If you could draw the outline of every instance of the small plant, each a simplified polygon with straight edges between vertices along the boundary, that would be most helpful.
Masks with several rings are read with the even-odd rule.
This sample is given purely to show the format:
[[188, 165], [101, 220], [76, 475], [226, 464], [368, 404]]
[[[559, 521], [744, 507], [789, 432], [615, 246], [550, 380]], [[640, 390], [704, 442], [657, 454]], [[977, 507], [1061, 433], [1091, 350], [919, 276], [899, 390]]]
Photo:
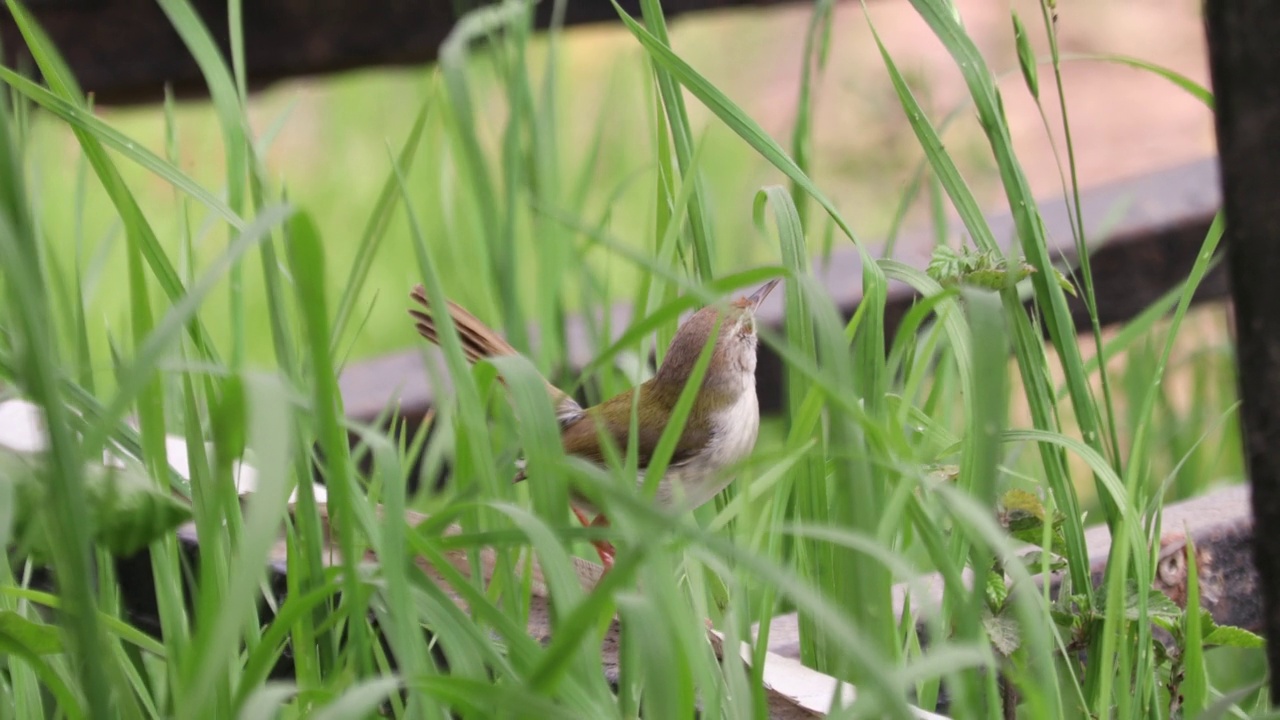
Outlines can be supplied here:
[[[964, 245], [957, 251], [944, 245], [935, 248], [926, 271], [929, 276], [945, 287], [967, 284], [996, 291], [1008, 285], [1014, 285], [1026, 279], [1036, 272], [1036, 268], [1024, 261], [1013, 263], [1003, 254], [996, 250], [976, 251]], [[1076, 295], [1075, 288], [1065, 276], [1055, 268], [1054, 275], [1062, 289], [1072, 295]]]

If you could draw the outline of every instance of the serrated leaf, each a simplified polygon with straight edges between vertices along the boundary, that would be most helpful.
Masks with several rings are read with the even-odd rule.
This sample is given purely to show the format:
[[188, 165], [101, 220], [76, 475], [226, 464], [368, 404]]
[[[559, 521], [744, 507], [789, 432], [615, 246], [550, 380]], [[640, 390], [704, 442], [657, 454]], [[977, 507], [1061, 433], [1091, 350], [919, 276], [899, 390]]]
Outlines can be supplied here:
[[934, 250], [926, 270], [927, 274], [944, 287], [967, 284], [997, 291], [1008, 284], [1016, 284], [1036, 271], [1033, 266], [1021, 261], [1011, 268], [1008, 259], [998, 250], [974, 250], [964, 246], [958, 251], [944, 245], [939, 245]]
[[1066, 610], [1049, 610], [1049, 617], [1053, 618], [1053, 624], [1065, 628], [1072, 628], [1080, 624], [1081, 618], [1079, 614]]
[[1049, 572], [1053, 573], [1066, 568], [1067, 564], [1066, 560], [1059, 554], [1052, 552], [1046, 553], [1041, 550], [1032, 550], [1018, 557], [1028, 570], [1033, 573], [1040, 573], [1046, 554], [1049, 559], [1048, 568]]
[[[1150, 619], [1166, 619], [1175, 621], [1181, 616], [1183, 611], [1165, 594], [1157, 590], [1148, 590], [1147, 613]], [[1126, 618], [1135, 621], [1139, 619], [1138, 602], [1139, 595], [1135, 592], [1126, 596], [1126, 606], [1125, 610]]]
[[1203, 644], [1207, 646], [1217, 646], [1243, 648], [1261, 648], [1265, 646], [1265, 639], [1254, 633], [1242, 628], [1231, 626], [1217, 626], [1204, 636]]
[[[1144, 591], [1146, 595], [1148, 619], [1154, 622], [1165, 621], [1173, 623], [1180, 623], [1183, 616], [1183, 610], [1161, 591], [1149, 588]], [[1139, 602], [1140, 596], [1136, 583], [1131, 579], [1126, 581], [1124, 601], [1124, 616], [1127, 620], [1134, 621], [1139, 620]], [[1099, 593], [1100, 602], [1099, 609], [1103, 614], [1107, 611], [1105, 600], [1105, 586]]]
[[1044, 520], [1045, 512], [1042, 502], [1033, 493], [1019, 489], [1013, 489], [1006, 492], [1001, 499], [1001, 505], [1004, 509], [1005, 526], [1011, 530], [1019, 529], [1019, 525], [1026, 524], [1039, 528]]
[[25, 648], [33, 655], [50, 655], [62, 652], [62, 642], [58, 629], [54, 626], [32, 621], [13, 611], [0, 611], [0, 638]]
[[1152, 623], [1169, 633], [1176, 638], [1181, 637], [1181, 625], [1179, 622], [1162, 617], [1152, 618]]
[[989, 608], [993, 611], [998, 611], [1003, 607], [1009, 592], [1009, 589], [1003, 573], [993, 570], [987, 573], [986, 584], [986, 595]]
[[[172, 495], [168, 490], [157, 485], [144, 473], [134, 468], [121, 468], [90, 465], [84, 469], [85, 504], [90, 514], [92, 541], [113, 555], [130, 556], [175, 529], [191, 517], [190, 508]], [[17, 476], [17, 520], [15, 528], [21, 549], [39, 563], [48, 557], [49, 541], [47, 533], [50, 526], [42, 470], [38, 462], [10, 465], [24, 472]]]
[[1020, 630], [1015, 620], [1002, 613], [993, 615], [989, 613], [984, 613], [983, 625], [994, 648], [1002, 655], [1007, 657], [1013, 654], [1020, 647], [1021, 641]]

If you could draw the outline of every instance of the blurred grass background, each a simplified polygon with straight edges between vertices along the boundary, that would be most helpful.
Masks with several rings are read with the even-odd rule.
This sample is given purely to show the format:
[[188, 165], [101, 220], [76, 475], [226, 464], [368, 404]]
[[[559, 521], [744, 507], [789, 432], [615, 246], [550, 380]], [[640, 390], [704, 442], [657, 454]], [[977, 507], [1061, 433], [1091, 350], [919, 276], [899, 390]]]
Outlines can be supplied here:
[[[249, 119], [256, 132], [273, 138], [265, 157], [271, 174], [286, 182], [290, 196], [313, 212], [327, 245], [331, 269], [324, 281], [335, 294], [342, 289], [368, 214], [384, 183], [390, 155], [409, 132], [416, 108], [428, 97], [432, 107], [413, 171], [406, 178], [409, 196], [439, 263], [446, 293], [488, 321], [498, 320], [483, 284], [473, 281], [483, 264], [474, 197], [460, 182], [442, 105], [449, 102], [433, 67], [365, 70], [280, 83], [250, 98]], [[598, 218], [614, 239], [640, 248], [652, 240], [653, 120], [635, 109], [649, 90], [644, 54], [622, 27], [606, 24], [573, 28], [562, 37], [557, 61], [558, 139], [567, 185], [583, 196], [585, 218]], [[892, 227], [901, 197], [922, 155], [892, 92], [859, 7], [843, 2], [835, 10], [830, 58], [814, 89], [812, 175], [870, 243]], [[1086, 188], [1212, 155], [1212, 115], [1201, 103], [1158, 77], [1114, 64], [1078, 60], [1063, 65], [1081, 185]], [[673, 20], [671, 41], [678, 52], [784, 143], [795, 123], [799, 69], [810, 6], [802, 3], [761, 9], [706, 12]], [[1170, 444], [1154, 470], [1173, 474], [1172, 497], [1184, 497], [1201, 487], [1243, 477], [1233, 416], [1234, 384], [1224, 307], [1195, 309], [1180, 337], [1163, 408], [1155, 419]], [[97, 268], [86, 287], [91, 323], [95, 313], [108, 329], [126, 326], [125, 258], [117, 215], [95, 180], [84, 181], [78, 145], [63, 123], [36, 113], [29, 148], [44, 232], [52, 252]], [[1060, 17], [1062, 54], [1137, 56], [1208, 83], [1197, 3], [1085, 0]], [[783, 180], [778, 172], [695, 102], [690, 104], [714, 219], [719, 273], [777, 261], [776, 251], [751, 223], [751, 205], [758, 187]], [[357, 320], [343, 341], [346, 363], [415, 346], [418, 340], [404, 314], [406, 290], [418, 281], [405, 214], [394, 213], [357, 305]], [[959, 75], [943, 48], [908, 5], [873, 3], [877, 26], [925, 108], [938, 118], [968, 99]], [[1062, 193], [1054, 146], [1026, 92], [1010, 91], [1003, 98], [1013, 138], [1036, 197], [1053, 201]], [[225, 177], [219, 122], [208, 101], [179, 101], [176, 112], [178, 167], [214, 190]], [[947, 149], [984, 207], [1000, 212], [1003, 190], [971, 110], [946, 129]], [[1021, 82], [1005, 9], [971, 0], [957, 2], [975, 41], [1008, 85]], [[165, 245], [176, 252], [184, 218], [172, 187], [130, 162], [120, 168]], [[506, 109], [503, 85], [484, 52], [468, 60], [479, 132], [492, 153], [500, 144]], [[98, 109], [103, 119], [161, 155], [166, 144], [164, 115], [146, 106]], [[273, 362], [268, 323], [263, 284], [245, 283], [247, 359], [256, 364]], [[631, 300], [640, 274], [635, 267], [597, 249], [591, 263], [604, 293], [619, 303]], [[205, 213], [186, 202], [202, 265], [226, 242], [221, 232], [204, 232]], [[225, 282], [201, 314], [219, 343], [230, 333]], [[1110, 362], [1109, 369], [1140, 384], [1151, 359], [1126, 354]], [[923, 193], [908, 210], [905, 227], [929, 223], [929, 196]], [[524, 263], [519, 297], [536, 298], [534, 263]], [[530, 46], [530, 69], [544, 67], [547, 42], [539, 35]], [[517, 230], [518, 254], [534, 252], [539, 241], [526, 227]], [[107, 334], [90, 328], [95, 357], [106, 357]], [[243, 260], [248, 278], [260, 275], [258, 256]], [[1096, 509], [1092, 486], [1082, 482], [1082, 503]], [[1014, 395], [1013, 419], [1025, 418], [1025, 405]], [[1149, 355], [1163, 340], [1155, 332], [1145, 346]], [[111, 368], [100, 367], [98, 381], [111, 384]], [[552, 281], [572, 286], [583, 279], [563, 275]], [[580, 296], [566, 293], [571, 309]]]
[[[337, 289], [386, 175], [389, 147], [398, 147], [424, 97], [435, 104], [408, 186], [429, 242], [439, 248], [446, 291], [491, 320], [485, 297], [470, 297], [467, 277], [477, 264], [473, 237], [444, 234], [448, 214], [465, 220], [472, 200], [459, 183], [438, 103], [446, 102], [432, 68], [376, 69], [280, 83], [250, 99], [250, 121], [259, 134], [282, 123], [266, 157], [270, 173], [286, 181], [290, 196], [315, 212], [336, 269], [325, 281]], [[593, 25], [566, 32], [557, 64], [559, 139], [568, 184], [584, 182], [587, 217], [608, 217], [607, 230], [623, 242], [641, 243], [651, 218], [653, 166], [651, 119], [633, 110], [646, 91], [643, 53], [617, 25]], [[841, 2], [835, 12], [831, 58], [815, 89], [812, 174], [869, 242], [886, 233], [921, 152], [905, 123], [857, 5]], [[1157, 77], [1115, 65], [1075, 61], [1063, 66], [1083, 187], [1207, 157], [1213, 150], [1211, 115], [1201, 104]], [[671, 39], [678, 52], [783, 142], [795, 122], [798, 74], [809, 5], [800, 3], [759, 10], [716, 11], [674, 19]], [[1074, 4], [1061, 20], [1063, 53], [1119, 53], [1141, 57], [1204, 81], [1206, 71], [1196, 3], [1181, 0], [1171, 3], [1088, 1]], [[777, 259], [751, 224], [751, 203], [758, 187], [781, 179], [775, 170], [693, 102], [689, 111], [703, 151], [723, 273]], [[63, 124], [37, 113], [29, 150], [34, 166], [44, 170], [34, 183], [45, 234], [54, 252], [64, 257], [118, 231], [115, 213], [95, 181], [77, 188], [78, 147]], [[395, 213], [359, 305], [369, 319], [351, 345], [351, 360], [409, 347], [415, 339], [403, 316], [404, 293], [415, 281], [404, 214]], [[909, 6], [874, 2], [878, 27], [926, 109], [940, 117], [967, 97], [957, 70]], [[209, 102], [181, 101], [177, 113], [181, 169], [215, 190], [225, 175], [219, 125]], [[1006, 109], [1015, 141], [1036, 197], [1056, 198], [1061, 180], [1041, 123], [1025, 92], [1007, 92]], [[984, 205], [998, 211], [1002, 191], [970, 111], [944, 135], [949, 151]], [[970, 32], [997, 72], [1014, 72], [1006, 80], [1020, 83], [1005, 10], [967, 0], [958, 3]], [[166, 246], [176, 248], [180, 218], [173, 188], [131, 164], [122, 165], [123, 173]], [[103, 254], [100, 281], [90, 289], [95, 312], [110, 326], [120, 326], [126, 304], [123, 246], [117, 241]], [[482, 52], [470, 61], [481, 135], [497, 146], [506, 110], [502, 87]], [[152, 107], [100, 108], [103, 119], [161, 155], [165, 145], [164, 117]], [[598, 264], [615, 297], [628, 299], [638, 274], [633, 267], [601, 258]], [[207, 305], [205, 320], [216, 339], [226, 336], [225, 296]], [[267, 337], [265, 314], [249, 312], [249, 337]], [[907, 218], [908, 227], [927, 221], [927, 203], [918, 201]], [[531, 47], [531, 68], [541, 69], [546, 43], [539, 37]], [[262, 308], [261, 286], [248, 283], [246, 308]], [[270, 348], [251, 344], [247, 356], [256, 363], [270, 361]], [[537, 239], [525, 231], [517, 236], [524, 253], [536, 246]], [[586, 168], [597, 127], [600, 149], [593, 168]], [[203, 239], [209, 252], [223, 243], [217, 234]], [[198, 234], [203, 216], [195, 211], [191, 229]], [[519, 291], [532, 298], [530, 276]], [[252, 257], [245, 272], [257, 275]]]

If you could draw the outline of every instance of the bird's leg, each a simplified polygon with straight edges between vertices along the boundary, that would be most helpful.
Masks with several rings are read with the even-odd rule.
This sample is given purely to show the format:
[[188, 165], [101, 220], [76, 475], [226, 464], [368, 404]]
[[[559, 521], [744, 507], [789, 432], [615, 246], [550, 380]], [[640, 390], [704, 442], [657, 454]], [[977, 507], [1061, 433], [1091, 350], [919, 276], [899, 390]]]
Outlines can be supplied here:
[[[603, 540], [590, 540], [596, 550], [606, 572], [613, 567], [615, 550], [612, 544]], [[576, 507], [571, 508], [579, 521], [584, 527], [608, 527], [608, 520], [602, 513], [593, 520], [589, 520], [585, 514]]]

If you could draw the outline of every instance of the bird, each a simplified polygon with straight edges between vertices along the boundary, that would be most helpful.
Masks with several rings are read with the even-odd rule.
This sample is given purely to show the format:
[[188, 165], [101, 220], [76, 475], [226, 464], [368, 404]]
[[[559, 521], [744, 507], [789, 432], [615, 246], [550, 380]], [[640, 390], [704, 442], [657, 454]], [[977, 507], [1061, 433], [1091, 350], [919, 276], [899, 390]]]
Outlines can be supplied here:
[[[606, 461], [601, 432], [613, 439], [616, 448], [627, 448], [632, 426], [632, 409], [635, 404], [639, 483], [644, 485], [644, 476], [677, 402], [713, 333], [717, 334], [711, 357], [681, 434], [658, 487], [654, 501], [661, 509], [688, 511], [710, 501], [733, 480], [725, 471], [749, 455], [757, 441], [760, 418], [755, 375], [758, 343], [756, 312], [781, 279], [775, 277], [748, 296], [738, 298], [724, 306], [710, 303], [690, 316], [678, 329], [661, 364], [650, 380], [588, 408], [544, 378], [560, 430], [564, 452], [603, 467]], [[486, 358], [519, 354], [503, 337], [455, 302], [446, 300], [446, 310], [456, 328], [466, 360], [472, 364]], [[415, 286], [409, 295], [417, 306], [409, 308], [419, 334], [433, 344], [441, 344], [436, 315], [422, 285]], [[591, 502], [577, 493], [571, 493], [571, 509], [579, 521], [586, 527], [607, 526], [608, 520]], [[594, 540], [593, 544], [606, 571], [614, 564], [615, 548], [605, 540]], [[527, 479], [521, 460], [514, 481]]]

